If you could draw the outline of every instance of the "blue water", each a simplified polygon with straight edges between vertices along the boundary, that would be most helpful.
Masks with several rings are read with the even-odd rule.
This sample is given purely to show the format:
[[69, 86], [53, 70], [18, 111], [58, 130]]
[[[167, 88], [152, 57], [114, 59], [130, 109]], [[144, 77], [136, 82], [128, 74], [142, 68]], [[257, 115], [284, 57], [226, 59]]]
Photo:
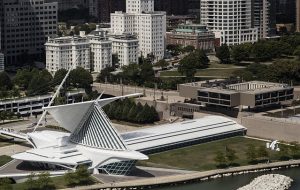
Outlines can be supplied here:
[[219, 178], [212, 180], [201, 182], [196, 184], [192, 184], [173, 187], [169, 187], [156, 189], [157, 190], [234, 190], [239, 188], [248, 184], [255, 178], [261, 175], [273, 173], [278, 174], [280, 174], [291, 177], [294, 181], [290, 190], [300, 190], [300, 168], [291, 168], [293, 169], [278, 170], [270, 172], [264, 172], [254, 173], [242, 175]]

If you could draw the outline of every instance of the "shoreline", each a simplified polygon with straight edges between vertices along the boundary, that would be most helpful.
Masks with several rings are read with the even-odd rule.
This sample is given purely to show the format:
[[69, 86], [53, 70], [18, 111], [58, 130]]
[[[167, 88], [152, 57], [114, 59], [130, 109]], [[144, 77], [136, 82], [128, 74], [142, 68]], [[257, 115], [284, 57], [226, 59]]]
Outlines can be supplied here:
[[[80, 187], [76, 187], [77, 190], [86, 190], [88, 189], [93, 190], [120, 189], [118, 190], [133, 189], [151, 189], [164, 187], [169, 186], [174, 186], [187, 184], [191, 183], [195, 183], [212, 179], [231, 176], [240, 175], [251, 173], [256, 173], [261, 172], [272, 171], [291, 168], [300, 167], [300, 160], [290, 160], [292, 161], [273, 162], [275, 163], [253, 165], [243, 166], [225, 169], [212, 170], [204, 172], [195, 172], [170, 176], [157, 177], [151, 178], [145, 178], [136, 180], [121, 182], [100, 184], [89, 186]], [[70, 190], [75, 188], [69, 188], [65, 190]]]

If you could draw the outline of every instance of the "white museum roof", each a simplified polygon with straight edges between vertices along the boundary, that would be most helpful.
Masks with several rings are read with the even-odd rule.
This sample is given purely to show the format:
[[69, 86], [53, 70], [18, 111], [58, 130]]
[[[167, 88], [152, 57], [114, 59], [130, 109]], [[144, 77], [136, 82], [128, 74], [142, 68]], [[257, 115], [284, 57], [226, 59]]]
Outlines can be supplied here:
[[194, 139], [198, 139], [230, 133], [236, 131], [244, 131], [247, 129], [232, 120], [221, 116], [206, 116], [204, 118], [186, 121], [172, 124], [168, 124], [150, 128], [120, 134], [129, 148], [134, 150], [141, 151], [169, 144], [174, 144]]

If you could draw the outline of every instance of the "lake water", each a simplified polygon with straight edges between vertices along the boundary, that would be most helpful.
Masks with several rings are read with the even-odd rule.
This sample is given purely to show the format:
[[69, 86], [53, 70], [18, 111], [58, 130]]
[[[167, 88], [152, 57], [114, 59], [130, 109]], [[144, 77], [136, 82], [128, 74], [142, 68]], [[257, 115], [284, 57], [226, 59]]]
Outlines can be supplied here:
[[201, 183], [185, 185], [173, 187], [169, 187], [156, 189], [157, 190], [234, 190], [239, 188], [248, 184], [255, 178], [261, 175], [273, 173], [278, 174], [280, 174], [291, 177], [294, 181], [291, 188], [288, 190], [300, 190], [300, 168], [291, 168], [293, 169], [278, 170], [270, 172], [263, 172], [240, 175], [227, 177], [214, 179], [212, 180], [201, 182]]

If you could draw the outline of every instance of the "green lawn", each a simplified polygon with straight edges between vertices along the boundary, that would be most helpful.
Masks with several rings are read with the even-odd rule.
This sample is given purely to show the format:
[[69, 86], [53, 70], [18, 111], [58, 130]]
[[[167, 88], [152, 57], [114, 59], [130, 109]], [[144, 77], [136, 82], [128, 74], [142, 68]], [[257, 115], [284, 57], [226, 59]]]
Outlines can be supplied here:
[[[235, 68], [221, 69], [216, 68], [214, 69], [210, 69], [198, 70], [195, 76], [198, 77], [211, 77], [222, 78], [226, 78], [232, 76], [234, 72], [241, 70], [243, 70], [239, 68]], [[171, 76], [176, 77], [184, 77], [177, 71], [163, 71], [165, 72], [160, 72], [160, 76], [165, 77]]]
[[13, 159], [9, 156], [3, 155], [4, 156], [0, 156], [0, 167], [11, 161]]
[[[55, 177], [51, 178], [55, 187], [55, 189], [60, 189], [71, 188], [69, 187], [68, 187], [66, 182], [63, 176], [59, 176], [61, 177]], [[13, 189], [14, 190], [24, 190], [25, 186], [25, 182], [23, 183], [13, 184], [11, 185]], [[91, 180], [91, 184], [93, 184], [97, 183], [92, 177]]]
[[[233, 162], [239, 165], [246, 165], [250, 162], [247, 159], [246, 153], [249, 143], [253, 145], [257, 148], [261, 146], [266, 146], [264, 142], [250, 139], [242, 137], [236, 137], [212, 142], [179, 149], [169, 151], [157, 154], [150, 155], [149, 160], [145, 161], [139, 162], [140, 165], [157, 167], [172, 168], [186, 169], [190, 170], [203, 171], [209, 170], [217, 168], [214, 159], [216, 156], [216, 152], [220, 151], [225, 152], [225, 146], [226, 146], [236, 151], [237, 158], [239, 159]], [[278, 153], [274, 151], [268, 151], [270, 155], [270, 160], [278, 160]]]

